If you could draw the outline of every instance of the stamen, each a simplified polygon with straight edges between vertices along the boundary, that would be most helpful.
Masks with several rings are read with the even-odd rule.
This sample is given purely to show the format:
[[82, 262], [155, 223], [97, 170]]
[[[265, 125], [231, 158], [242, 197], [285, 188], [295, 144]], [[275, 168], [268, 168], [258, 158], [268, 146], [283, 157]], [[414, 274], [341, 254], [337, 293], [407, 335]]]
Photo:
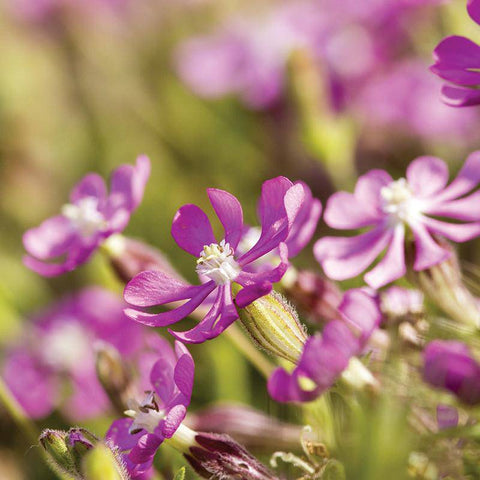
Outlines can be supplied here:
[[62, 215], [68, 218], [79, 232], [85, 237], [89, 237], [97, 232], [105, 229], [107, 225], [104, 215], [98, 210], [98, 200], [93, 197], [84, 197], [75, 204], [67, 204], [62, 207], [61, 211]]
[[414, 196], [412, 191], [408, 183], [405, 178], [401, 178], [382, 188], [380, 192], [383, 204], [382, 208], [385, 213], [389, 214], [394, 223], [403, 222], [408, 223], [412, 221], [421, 214], [419, 201]]
[[212, 244], [204, 246], [197, 263], [196, 271], [199, 275], [203, 275], [215, 281], [216, 285], [224, 285], [234, 281], [241, 271], [240, 267], [234, 258], [234, 252], [230, 245], [223, 240], [218, 244]]

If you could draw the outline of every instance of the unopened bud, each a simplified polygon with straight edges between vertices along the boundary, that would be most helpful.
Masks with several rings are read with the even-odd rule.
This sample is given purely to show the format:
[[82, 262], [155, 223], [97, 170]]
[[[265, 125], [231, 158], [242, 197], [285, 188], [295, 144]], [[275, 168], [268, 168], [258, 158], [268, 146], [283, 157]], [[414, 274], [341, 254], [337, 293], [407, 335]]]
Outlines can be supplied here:
[[285, 288], [285, 293], [299, 308], [305, 312], [312, 322], [317, 323], [324, 323], [338, 318], [338, 312], [337, 308], [342, 300], [342, 293], [335, 283], [322, 277], [314, 272], [304, 270], [298, 272], [294, 282], [287, 288]]
[[97, 342], [96, 347], [96, 368], [97, 376], [104, 390], [118, 413], [122, 414], [128, 407], [127, 400], [135, 395], [132, 392], [133, 386], [133, 381], [131, 373], [123, 361], [118, 351], [112, 345], [101, 342]]
[[270, 450], [274, 449], [291, 450], [297, 448], [302, 429], [299, 425], [282, 422], [260, 411], [244, 405], [218, 405], [188, 416], [187, 422], [194, 430], [207, 431], [218, 433], [229, 433], [233, 438], [249, 448], [256, 450]]
[[82, 461], [87, 452], [91, 450], [98, 442], [98, 438], [86, 429], [80, 428], [71, 428], [68, 432], [65, 438], [65, 443], [77, 471], [80, 471]]
[[410, 270], [409, 274], [411, 278], [426, 295], [432, 300], [446, 313], [453, 319], [459, 322], [474, 328], [480, 328], [480, 309], [477, 301], [464, 284], [462, 280], [462, 274], [455, 251], [451, 245], [444, 240], [439, 238], [435, 239], [441, 244], [442, 248], [450, 250], [451, 254], [450, 258], [423, 271], [416, 271]]
[[108, 257], [115, 272], [121, 281], [125, 283], [129, 282], [134, 276], [143, 271], [150, 270], [160, 271], [165, 273], [174, 278], [181, 279], [180, 275], [173, 267], [165, 256], [158, 250], [138, 240], [136, 240], [117, 234], [109, 237], [101, 247]]
[[47, 454], [51, 466], [55, 471], [78, 478], [75, 463], [66, 445], [66, 441], [67, 432], [59, 430], [46, 429], [41, 434], [39, 438], [39, 442]]
[[201, 477], [209, 479], [231, 479], [254, 480], [278, 480], [278, 478], [254, 457], [243, 447], [227, 435], [210, 433], [203, 433], [201, 432], [196, 434], [195, 439], [198, 445], [190, 448], [189, 452], [185, 454], [185, 457], [190, 464]]
[[85, 456], [82, 463], [82, 475], [85, 480], [128, 480], [129, 476], [122, 461], [119, 453], [115, 452], [103, 443], [98, 443], [95, 447], [88, 452]]
[[302, 354], [303, 347], [307, 339], [307, 335], [303, 326], [300, 322], [296, 311], [283, 296], [273, 290], [271, 293], [255, 301], [246, 307], [240, 310], [239, 314], [241, 322], [252, 339], [256, 343], [259, 348], [263, 349], [269, 353], [280, 357], [295, 363]]

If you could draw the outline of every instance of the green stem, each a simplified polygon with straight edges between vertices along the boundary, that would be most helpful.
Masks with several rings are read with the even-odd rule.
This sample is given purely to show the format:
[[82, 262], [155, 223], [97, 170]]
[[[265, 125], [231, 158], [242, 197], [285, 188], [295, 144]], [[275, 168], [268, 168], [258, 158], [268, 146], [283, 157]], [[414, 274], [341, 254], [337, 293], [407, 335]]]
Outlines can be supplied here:
[[38, 444], [38, 432], [30, 419], [26, 415], [21, 407], [13, 396], [2, 378], [0, 378], [0, 401], [5, 407], [7, 411], [15, 422], [20, 428], [27, 439], [34, 444]]
[[[18, 426], [26, 438], [34, 445], [38, 445], [38, 440], [39, 434], [36, 427], [31, 420], [25, 413], [8, 388], [3, 379], [0, 376], [0, 403], [3, 404], [7, 412]], [[52, 469], [60, 480], [71, 480], [71, 477], [63, 474], [53, 469]], [[50, 465], [49, 457], [43, 449], [41, 449], [41, 453], [46, 463]]]
[[257, 349], [236, 324], [233, 324], [223, 333], [239, 351], [245, 355], [245, 356], [250, 362], [264, 377], [268, 379], [275, 368], [275, 366]]

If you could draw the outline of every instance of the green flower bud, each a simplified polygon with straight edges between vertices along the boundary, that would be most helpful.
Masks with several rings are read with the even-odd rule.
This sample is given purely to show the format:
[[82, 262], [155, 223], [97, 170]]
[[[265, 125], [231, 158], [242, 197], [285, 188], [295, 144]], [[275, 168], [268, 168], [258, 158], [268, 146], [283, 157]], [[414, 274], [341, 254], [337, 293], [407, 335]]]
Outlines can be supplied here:
[[304, 345], [307, 339], [307, 335], [303, 326], [300, 322], [296, 311], [283, 296], [273, 290], [271, 293], [253, 302], [249, 305], [239, 311], [241, 323], [257, 346], [271, 354], [286, 359], [295, 364], [302, 353]]

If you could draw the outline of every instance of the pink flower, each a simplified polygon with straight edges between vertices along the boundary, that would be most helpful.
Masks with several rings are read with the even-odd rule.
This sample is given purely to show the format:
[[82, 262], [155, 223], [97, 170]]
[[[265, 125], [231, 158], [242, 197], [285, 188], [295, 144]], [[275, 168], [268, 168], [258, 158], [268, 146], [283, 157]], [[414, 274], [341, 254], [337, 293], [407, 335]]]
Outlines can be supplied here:
[[309, 338], [305, 344], [303, 352], [294, 370], [290, 373], [280, 367], [274, 371], [268, 382], [268, 391], [275, 400], [281, 402], [303, 402], [315, 399], [331, 387], [348, 366], [352, 357], [361, 354], [372, 333], [380, 323], [382, 317], [376, 301], [372, 296], [360, 289], [353, 289], [346, 293], [341, 304], [338, 309], [338, 318], [327, 323], [321, 334], [317, 334]]
[[[354, 193], [338, 192], [331, 196], [326, 206], [324, 218], [329, 227], [345, 230], [370, 227], [366, 232], [350, 237], [326, 237], [317, 241], [314, 247], [315, 256], [322, 266], [327, 276], [337, 281], [354, 277], [364, 271], [386, 248], [386, 254], [381, 260], [364, 278], [371, 287], [378, 288], [403, 276], [406, 272], [405, 255], [405, 237], [408, 230], [412, 232], [415, 249], [414, 270], [419, 271], [424, 270], [447, 259], [451, 253], [436, 242], [435, 234], [456, 242], [464, 242], [480, 235], [480, 192], [471, 193], [480, 181], [480, 151], [470, 154], [455, 180], [448, 186], [448, 169], [446, 163], [436, 157], [424, 156], [416, 159], [407, 167], [406, 177], [395, 181], [384, 170], [373, 170], [359, 178]], [[453, 218], [457, 223], [449, 223], [432, 217]]]
[[[278, 177], [264, 182], [259, 208], [262, 230], [259, 240], [246, 252], [239, 254], [237, 248], [244, 232], [242, 207], [234, 196], [224, 190], [208, 189], [208, 195], [214, 209], [224, 228], [224, 238], [219, 242], [215, 239], [209, 219], [199, 207], [189, 204], [180, 208], [173, 219], [172, 235], [179, 246], [196, 258], [196, 270], [204, 283], [194, 286], [157, 271], [145, 271], [134, 277], [126, 286], [124, 295], [127, 302], [135, 308], [126, 310], [126, 314], [135, 320], [151, 326], [166, 326], [177, 322], [190, 314], [203, 303], [208, 305], [209, 311], [198, 325], [186, 332], [171, 332], [177, 339], [191, 343], [198, 343], [216, 337], [238, 318], [237, 307], [242, 308], [271, 291], [273, 283], [280, 281], [288, 266], [288, 249], [285, 243], [292, 225], [305, 198], [305, 190], [301, 184], [294, 185], [284, 177]], [[252, 262], [275, 250], [279, 252], [279, 264], [256, 272], [249, 271], [248, 267]], [[187, 300], [182, 306], [163, 313], [148, 313], [147, 308]], [[244, 287], [236, 294], [234, 303], [232, 292], [233, 283]], [[206, 298], [210, 296], [214, 299], [212, 303]]]
[[40, 226], [28, 230], [23, 237], [23, 244], [29, 255], [24, 257], [24, 265], [46, 277], [56, 276], [72, 270], [88, 260], [94, 251], [111, 235], [123, 231], [127, 225], [131, 214], [138, 206], [142, 199], [146, 182], [150, 173], [150, 161], [146, 156], [139, 156], [135, 166], [122, 165], [113, 172], [111, 180], [111, 190], [108, 195], [104, 180], [95, 173], [88, 174], [75, 186], [70, 195], [70, 202], [62, 207], [62, 214], [46, 219]]
[[184, 345], [179, 342], [175, 342], [175, 351], [165, 342], [164, 348], [159, 353], [159, 358], [152, 368], [150, 375], [150, 389], [145, 392], [146, 396], [142, 402], [132, 399], [130, 409], [125, 412], [130, 417], [114, 421], [106, 435], [106, 439], [113, 443], [123, 452], [126, 465], [132, 479], [144, 479], [151, 467], [155, 453], [164, 440], [173, 437], [185, 417], [187, 408], [190, 402], [194, 378], [194, 360]]

